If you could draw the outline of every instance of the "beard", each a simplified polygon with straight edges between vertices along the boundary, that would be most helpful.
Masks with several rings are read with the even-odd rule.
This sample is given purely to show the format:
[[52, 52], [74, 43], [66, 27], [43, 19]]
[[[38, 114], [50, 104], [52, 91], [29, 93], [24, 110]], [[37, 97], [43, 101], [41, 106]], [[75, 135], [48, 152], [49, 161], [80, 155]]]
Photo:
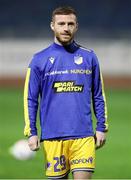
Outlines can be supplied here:
[[[67, 34], [65, 33], [65, 36], [63, 34], [60, 34], [60, 33], [55, 33], [55, 36], [57, 40], [63, 45], [67, 45], [67, 44], [70, 44], [74, 38], [74, 36], [69, 33]], [[67, 36], [66, 36], [67, 35]]]

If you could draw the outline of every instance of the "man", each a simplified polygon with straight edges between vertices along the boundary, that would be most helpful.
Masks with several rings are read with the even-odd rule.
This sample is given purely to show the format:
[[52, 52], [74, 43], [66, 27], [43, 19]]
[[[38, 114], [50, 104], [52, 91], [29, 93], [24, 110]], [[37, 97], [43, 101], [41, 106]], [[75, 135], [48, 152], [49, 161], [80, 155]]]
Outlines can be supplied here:
[[[40, 95], [40, 114], [41, 136], [40, 140], [45, 151], [46, 161], [46, 175], [50, 178], [67, 178], [69, 171], [72, 171], [74, 179], [90, 179], [95, 167], [95, 148], [99, 148], [103, 146], [106, 140], [105, 133], [107, 130], [107, 113], [105, 97], [103, 86], [102, 78], [97, 57], [92, 50], [86, 49], [77, 44], [74, 40], [74, 36], [78, 28], [77, 18], [75, 10], [70, 7], [59, 7], [53, 11], [52, 17], [51, 28], [54, 33], [54, 43], [49, 46], [49, 47], [34, 55], [28, 69], [25, 83], [24, 98], [25, 122], [25, 127], [24, 134], [29, 137], [29, 146], [31, 150], [35, 151], [39, 149], [40, 145], [36, 125], [36, 118], [38, 107], [38, 99]], [[97, 121], [96, 131], [94, 137], [91, 113], [91, 101], [92, 99], [93, 106]]]

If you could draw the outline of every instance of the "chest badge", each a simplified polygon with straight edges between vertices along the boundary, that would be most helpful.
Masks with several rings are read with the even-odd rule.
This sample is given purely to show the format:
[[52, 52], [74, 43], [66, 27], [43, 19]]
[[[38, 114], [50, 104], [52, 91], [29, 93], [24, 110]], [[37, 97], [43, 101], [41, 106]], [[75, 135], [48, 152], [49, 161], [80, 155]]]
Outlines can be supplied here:
[[81, 56], [74, 56], [74, 63], [79, 65], [83, 63], [83, 57]]

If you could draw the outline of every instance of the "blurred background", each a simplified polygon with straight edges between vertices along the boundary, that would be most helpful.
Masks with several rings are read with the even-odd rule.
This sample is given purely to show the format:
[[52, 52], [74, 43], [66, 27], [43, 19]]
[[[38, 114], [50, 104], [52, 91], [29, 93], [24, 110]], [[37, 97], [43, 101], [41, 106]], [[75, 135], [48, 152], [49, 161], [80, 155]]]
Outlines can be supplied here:
[[97, 179], [131, 179], [131, 132], [130, 134], [131, 126], [131, 54], [131, 0], [81, 0], [50, 0], [46, 1], [42, 0], [0, 0], [0, 179], [6, 179], [10, 178], [15, 179], [36, 178], [38, 179], [45, 178], [43, 153], [42, 148], [33, 159], [25, 161], [16, 160], [9, 154], [9, 148], [17, 141], [24, 138], [23, 131], [24, 126], [23, 105], [23, 94], [24, 80], [27, 68], [33, 54], [47, 47], [53, 40], [53, 35], [50, 29], [50, 23], [52, 10], [57, 7], [66, 5], [74, 7], [78, 14], [79, 30], [76, 36], [76, 41], [80, 44], [95, 51], [99, 59], [104, 78], [108, 109], [109, 121], [109, 132], [107, 136], [107, 141], [106, 146], [96, 152], [96, 170], [93, 177]]

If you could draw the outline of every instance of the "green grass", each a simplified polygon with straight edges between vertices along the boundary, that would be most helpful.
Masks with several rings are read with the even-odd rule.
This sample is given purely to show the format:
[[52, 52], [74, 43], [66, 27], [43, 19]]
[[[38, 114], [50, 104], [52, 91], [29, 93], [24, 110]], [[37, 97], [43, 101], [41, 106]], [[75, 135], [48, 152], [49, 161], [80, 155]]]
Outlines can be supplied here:
[[0, 178], [13, 178], [11, 179], [18, 178], [43, 178], [44, 168], [43, 161], [42, 150], [38, 152], [35, 158], [31, 160], [27, 161], [22, 161], [16, 160], [10, 155], [8, 151], [10, 146], [16, 141], [24, 138], [23, 131], [24, 126], [23, 105], [23, 95], [21, 90], [14, 90], [11, 89], [7, 90], [0, 90], [0, 143]]
[[[109, 123], [109, 131], [107, 135], [107, 142], [105, 146], [101, 149], [97, 150], [96, 155], [96, 170], [93, 177], [101, 179], [105, 178], [106, 179], [122, 179], [126, 179], [131, 178], [131, 135], [130, 131], [131, 127], [131, 114], [130, 110], [131, 106], [131, 92], [128, 90], [109, 90], [106, 92], [108, 105]], [[13, 178], [11, 179], [20, 178], [35, 178], [39, 179], [41, 178], [45, 178], [44, 167], [44, 161], [43, 154], [42, 150], [39, 151], [34, 159], [27, 161], [20, 161], [16, 160], [9, 154], [8, 150], [11, 145], [16, 141], [24, 138], [23, 133], [24, 124], [23, 107], [23, 94], [22, 90], [12, 89], [1, 89], [0, 92], [0, 178]]]
[[107, 135], [107, 142], [106, 146], [102, 149], [98, 150], [97, 154], [96, 165], [96, 172], [94, 176], [94, 178], [109, 178], [116, 179], [114, 178], [121, 179], [121, 178], [126, 179], [131, 178], [131, 170], [130, 172], [131, 166], [131, 135], [130, 131], [131, 125], [131, 110], [130, 112], [131, 104], [131, 91], [110, 91], [112, 90], [108, 91], [107, 92], [108, 111], [109, 117], [108, 116], [109, 126], [109, 131]]

